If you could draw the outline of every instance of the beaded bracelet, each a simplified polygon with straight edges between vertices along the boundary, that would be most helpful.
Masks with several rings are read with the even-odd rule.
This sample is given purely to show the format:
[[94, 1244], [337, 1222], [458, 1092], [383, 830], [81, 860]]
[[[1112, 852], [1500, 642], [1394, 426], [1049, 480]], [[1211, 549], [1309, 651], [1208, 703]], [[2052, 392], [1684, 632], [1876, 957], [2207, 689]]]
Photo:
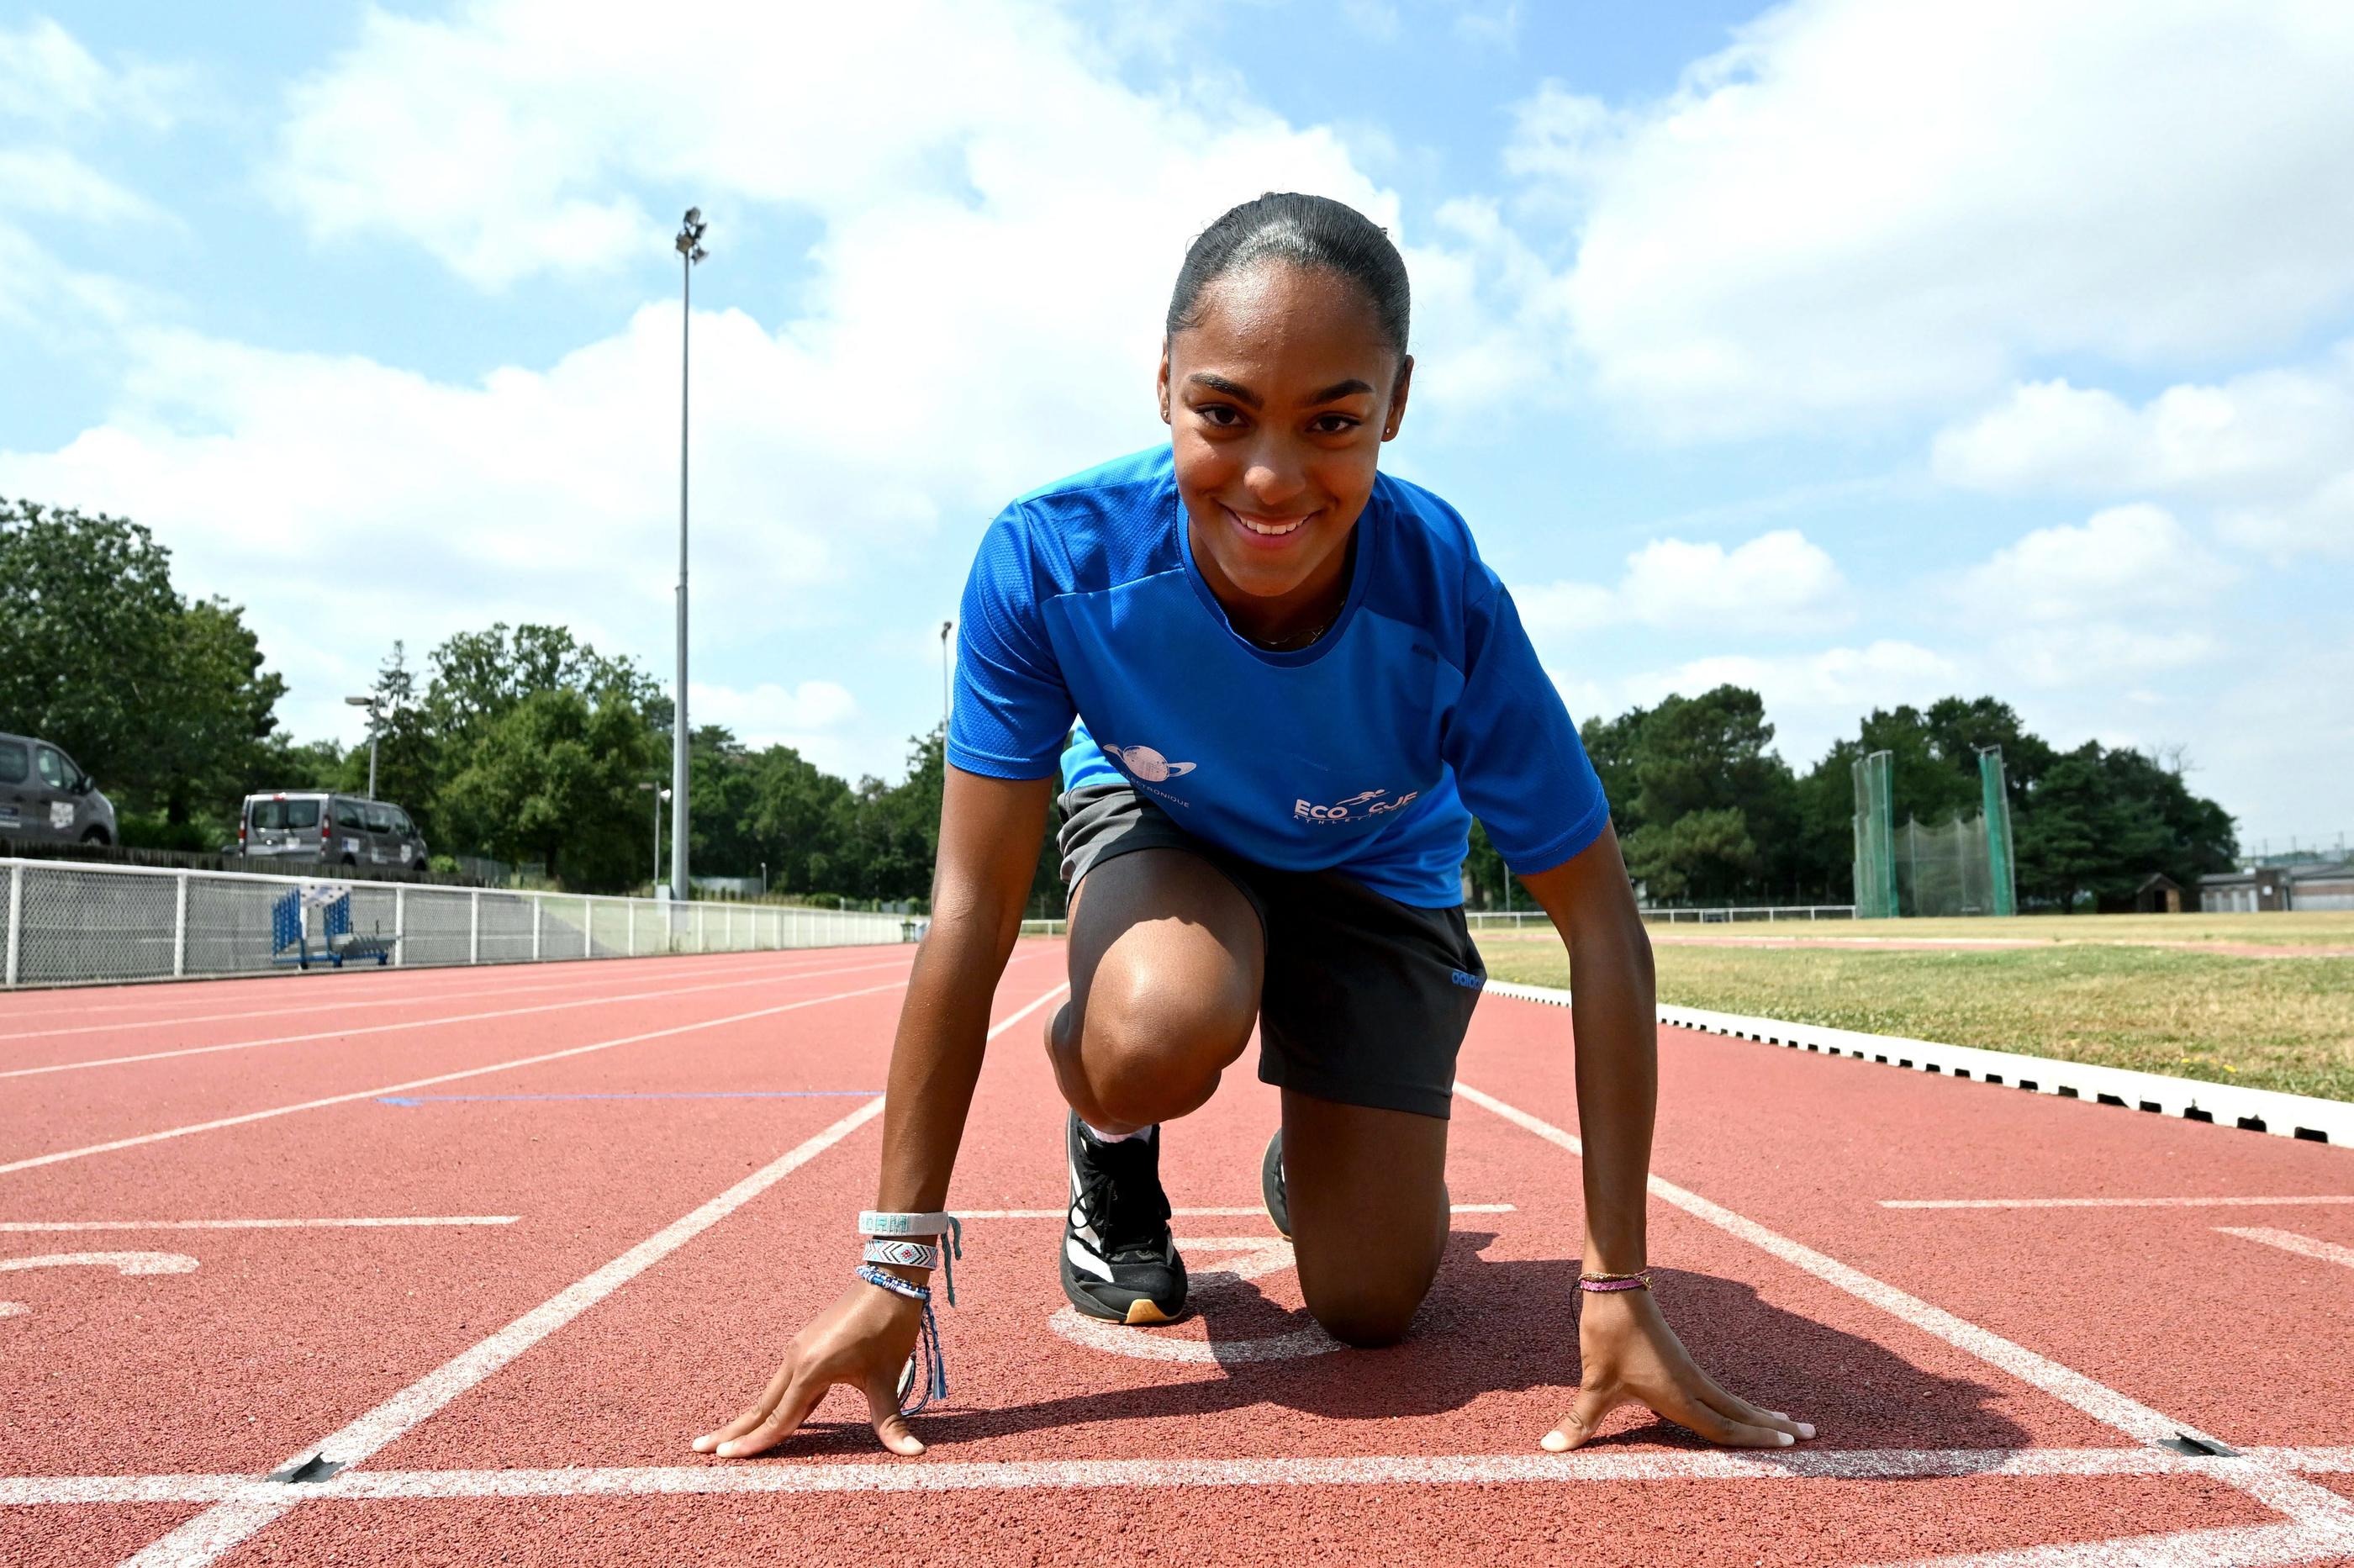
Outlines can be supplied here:
[[1582, 1273], [1577, 1283], [1582, 1291], [1596, 1293], [1615, 1293], [1638, 1289], [1650, 1290], [1649, 1270], [1646, 1269], [1633, 1274]]
[[[925, 1362], [925, 1375], [920, 1379], [921, 1395], [913, 1405], [901, 1404], [901, 1415], [917, 1414], [936, 1398], [946, 1398], [948, 1386], [929, 1289], [886, 1273], [879, 1267], [863, 1264], [854, 1270], [855, 1277], [865, 1283], [923, 1304], [917, 1351]], [[916, 1358], [910, 1357], [911, 1371]], [[899, 1397], [906, 1398], [904, 1386]]]

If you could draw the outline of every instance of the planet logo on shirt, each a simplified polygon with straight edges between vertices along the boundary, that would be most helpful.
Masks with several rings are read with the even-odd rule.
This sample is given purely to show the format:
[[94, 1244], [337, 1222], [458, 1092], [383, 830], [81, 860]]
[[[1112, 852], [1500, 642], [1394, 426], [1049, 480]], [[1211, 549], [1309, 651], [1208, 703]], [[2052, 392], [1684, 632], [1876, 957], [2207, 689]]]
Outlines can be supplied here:
[[1105, 743], [1103, 750], [1121, 762], [1140, 779], [1154, 783], [1164, 782], [1193, 771], [1197, 765], [1193, 762], [1172, 762], [1154, 748], [1143, 746], [1124, 747]]

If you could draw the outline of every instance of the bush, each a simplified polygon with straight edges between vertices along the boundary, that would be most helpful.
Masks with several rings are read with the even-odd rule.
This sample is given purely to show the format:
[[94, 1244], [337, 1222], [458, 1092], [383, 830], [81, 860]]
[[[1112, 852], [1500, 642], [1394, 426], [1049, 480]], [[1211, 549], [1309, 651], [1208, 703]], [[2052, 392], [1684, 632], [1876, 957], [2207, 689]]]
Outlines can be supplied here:
[[120, 811], [117, 817], [121, 845], [127, 848], [163, 850], [189, 853], [211, 854], [217, 853], [226, 841], [217, 826], [200, 821], [171, 823], [162, 812], [147, 813]]

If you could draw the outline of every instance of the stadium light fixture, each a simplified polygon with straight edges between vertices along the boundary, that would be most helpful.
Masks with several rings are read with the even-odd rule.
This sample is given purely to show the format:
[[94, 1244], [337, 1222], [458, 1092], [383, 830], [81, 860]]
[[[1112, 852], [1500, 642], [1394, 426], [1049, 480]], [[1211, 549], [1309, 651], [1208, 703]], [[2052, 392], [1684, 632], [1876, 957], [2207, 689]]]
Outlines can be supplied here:
[[682, 397], [678, 588], [676, 594], [676, 683], [673, 716], [672, 896], [681, 901], [689, 896], [688, 832], [689, 809], [688, 620], [688, 487], [689, 376], [691, 336], [691, 279], [693, 267], [707, 255], [701, 242], [707, 227], [697, 206], [686, 209], [673, 245], [682, 258]]
[[641, 790], [655, 792], [652, 809], [652, 871], [650, 886], [658, 888], [661, 884], [661, 856], [662, 803], [672, 798], [672, 789], [654, 781], [641, 781], [636, 787]]
[[372, 693], [366, 695], [346, 695], [345, 701], [347, 705], [366, 709], [368, 714], [370, 749], [370, 759], [367, 795], [371, 800], [376, 800], [377, 779], [378, 712], [379, 694]]

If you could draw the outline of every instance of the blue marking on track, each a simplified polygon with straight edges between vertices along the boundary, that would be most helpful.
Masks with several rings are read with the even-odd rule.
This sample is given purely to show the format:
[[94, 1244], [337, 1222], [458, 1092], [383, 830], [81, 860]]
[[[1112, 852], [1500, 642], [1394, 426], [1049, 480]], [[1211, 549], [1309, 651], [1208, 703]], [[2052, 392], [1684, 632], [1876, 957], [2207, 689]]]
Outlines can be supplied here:
[[595, 1093], [485, 1096], [405, 1096], [377, 1097], [376, 1104], [411, 1108], [427, 1103], [616, 1100], [772, 1098], [804, 1097], [872, 1097], [881, 1090], [814, 1090], [811, 1091], [751, 1091]]

